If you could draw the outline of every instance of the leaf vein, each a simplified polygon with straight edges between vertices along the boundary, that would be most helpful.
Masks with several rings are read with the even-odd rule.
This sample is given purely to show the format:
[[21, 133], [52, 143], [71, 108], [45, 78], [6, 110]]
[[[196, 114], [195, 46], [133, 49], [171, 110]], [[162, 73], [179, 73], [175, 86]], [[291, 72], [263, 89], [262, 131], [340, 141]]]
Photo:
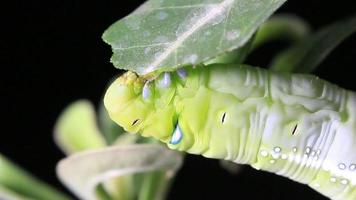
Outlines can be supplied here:
[[168, 45], [172, 43], [173, 42], [166, 42], [162, 43], [156, 43], [144, 45], [138, 45], [126, 47], [114, 47], [111, 49], [116, 50], [125, 50], [137, 48], [143, 48], [152, 47], [159, 46]]
[[195, 8], [206, 7], [220, 5], [218, 4], [194, 4], [196, 5], [191, 5], [175, 6], [160, 7], [153, 9], [152, 10], [152, 11], [159, 10], [177, 9], [188, 9]]
[[175, 40], [165, 51], [146, 68], [145, 73], [148, 73], [154, 71], [169, 55], [180, 47], [183, 42], [199, 29], [205, 25], [217, 16], [222, 13], [229, 7], [234, 3], [234, 0], [225, 0], [219, 4], [215, 7], [213, 8], [200, 18], [197, 22], [193, 24], [191, 28], [182, 33], [182, 35]]

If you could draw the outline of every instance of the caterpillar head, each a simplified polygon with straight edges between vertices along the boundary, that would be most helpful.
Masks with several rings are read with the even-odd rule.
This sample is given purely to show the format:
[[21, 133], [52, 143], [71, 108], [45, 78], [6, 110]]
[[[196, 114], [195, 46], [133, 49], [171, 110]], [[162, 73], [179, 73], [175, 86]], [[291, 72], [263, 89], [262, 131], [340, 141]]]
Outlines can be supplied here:
[[[108, 89], [104, 98], [104, 103], [112, 120], [124, 128], [127, 132], [134, 133], [138, 133], [146, 137], [153, 137], [167, 144], [170, 148], [184, 151], [189, 150], [190, 153], [200, 153], [208, 148], [211, 138], [217, 130], [224, 124], [228, 123], [229, 119], [224, 113], [226, 109], [225, 103], [231, 101], [231, 95], [221, 94], [217, 93], [208, 86], [208, 82], [215, 79], [211, 74], [211, 69], [222, 69], [224, 68], [206, 66], [194, 68], [190, 67], [168, 73], [163, 73], [155, 79], [150, 81], [131, 72], [127, 72], [116, 80], [112, 84]], [[223, 144], [222, 136], [215, 134], [218, 138], [214, 140], [216, 144], [211, 150]], [[219, 79], [224, 76], [217, 75]], [[227, 134], [230, 132], [226, 130]]]
[[[178, 118], [177, 101], [177, 92], [182, 85], [184, 85], [186, 72], [181, 70], [174, 73], [163, 73], [158, 77], [153, 80], [138, 76], [134, 73], [129, 71], [124, 74], [114, 81], [108, 89], [104, 98], [104, 104], [112, 120], [124, 128], [127, 132], [134, 133], [138, 133], [146, 137], [153, 137], [166, 143], [172, 142], [172, 134], [176, 128]], [[181, 138], [176, 138], [177, 142]]]

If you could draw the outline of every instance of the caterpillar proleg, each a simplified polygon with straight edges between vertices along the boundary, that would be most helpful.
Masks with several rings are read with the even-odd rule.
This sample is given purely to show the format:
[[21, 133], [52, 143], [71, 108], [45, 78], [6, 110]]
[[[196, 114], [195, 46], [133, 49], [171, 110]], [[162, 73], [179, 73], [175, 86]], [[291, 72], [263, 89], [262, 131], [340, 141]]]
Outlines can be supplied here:
[[331, 199], [356, 200], [356, 93], [346, 90], [312, 75], [279, 73], [260, 68], [242, 65], [222, 64], [214, 64], [195, 68], [187, 67], [182, 71], [164, 73], [154, 80], [147, 81], [132, 72], [127, 72], [112, 83], [105, 96], [104, 102], [111, 118], [128, 132], [137, 133], [149, 137], [153, 137], [166, 143], [169, 148], [194, 154], [200, 154], [210, 158], [225, 159], [238, 163], [249, 164], [255, 168], [271, 172], [288, 177], [293, 180], [308, 185]]

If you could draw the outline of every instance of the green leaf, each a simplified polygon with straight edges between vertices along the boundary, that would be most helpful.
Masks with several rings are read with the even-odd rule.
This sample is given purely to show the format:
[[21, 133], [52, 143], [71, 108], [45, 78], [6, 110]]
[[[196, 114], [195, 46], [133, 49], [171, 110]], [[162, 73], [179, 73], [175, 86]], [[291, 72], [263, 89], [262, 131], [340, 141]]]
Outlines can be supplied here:
[[[70, 189], [82, 199], [93, 200], [96, 198], [96, 189], [99, 184], [111, 180], [115, 177], [123, 176], [138, 173], [157, 171], [164, 171], [165, 175], [165, 179], [170, 179], [180, 166], [182, 162], [181, 154], [168, 149], [160, 145], [154, 144], [149, 144], [145, 145], [141, 144], [137, 145], [115, 146], [93, 151], [82, 152], [71, 156], [61, 161], [60, 162], [57, 167], [57, 173], [61, 181]], [[124, 192], [130, 190], [122, 190]], [[155, 194], [159, 196], [161, 194]]]
[[80, 151], [91, 149], [100, 148], [106, 146], [105, 141], [97, 125], [95, 111], [93, 105], [89, 101], [85, 100], [79, 100], [69, 105], [63, 112], [56, 123], [54, 130], [54, 134], [55, 140], [57, 144], [65, 153], [69, 154]]
[[255, 39], [253, 42], [252, 49], [257, 48], [267, 42], [278, 39], [279, 40], [286, 40], [292, 43], [299, 41], [305, 37], [310, 33], [310, 28], [309, 24], [299, 17], [291, 14], [280, 14], [273, 16], [261, 26], [257, 32]]
[[0, 186], [0, 199], [5, 200], [29, 200], [31, 199], [22, 196], [13, 192], [12, 191]]
[[204, 62], [229, 51], [239, 48], [247, 42], [262, 23], [278, 8], [286, 1], [283, 0], [174, 0], [149, 0], [128, 16], [112, 25], [103, 35], [104, 41], [111, 45], [113, 51], [112, 62], [117, 68], [134, 71], [141, 75], [156, 71], [171, 71], [180, 66], [191, 64], [195, 65]]
[[261, 26], [255, 35], [249, 39], [249, 41], [241, 47], [230, 52], [228, 52], [204, 63], [207, 65], [215, 63], [227, 63], [240, 64], [244, 62], [246, 58], [252, 51], [266, 43], [276, 39], [281, 40], [286, 40], [292, 43], [298, 41], [306, 36], [309, 32], [309, 25], [305, 21], [298, 17], [290, 14], [278, 14], [280, 15], [273, 16]]
[[312, 71], [325, 59], [328, 54], [344, 40], [349, 36], [356, 31], [356, 16], [351, 17], [351, 18], [337, 22], [331, 25], [326, 27], [288, 49], [280, 54], [275, 58], [270, 66], [272, 70], [279, 71], [290, 72], [290, 71], [307, 73]]
[[51, 187], [33, 176], [19, 167], [15, 164], [10, 161], [0, 154], [0, 199], [12, 199], [19, 199], [23, 200], [26, 199], [47, 200], [51, 199], [52, 200], [69, 200], [70, 198]]
[[251, 51], [252, 45], [255, 37], [251, 37], [249, 41], [241, 47], [230, 52], [228, 52], [217, 57], [204, 63], [205, 65], [217, 63], [232, 64], [239, 64], [243, 63], [248, 55]]

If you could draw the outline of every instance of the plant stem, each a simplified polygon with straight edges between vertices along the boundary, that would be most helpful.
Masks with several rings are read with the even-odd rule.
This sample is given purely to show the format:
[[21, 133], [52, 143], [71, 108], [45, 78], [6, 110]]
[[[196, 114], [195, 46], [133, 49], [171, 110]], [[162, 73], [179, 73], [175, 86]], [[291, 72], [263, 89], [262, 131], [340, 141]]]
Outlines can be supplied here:
[[0, 155], [0, 186], [1, 186], [21, 196], [27, 197], [32, 199], [41, 200], [67, 200], [72, 199], [53, 188], [45, 183], [34, 177], [30, 174], [19, 167], [4, 157], [4, 156]]
[[163, 200], [164, 196], [164, 195], [160, 194], [163, 192], [164, 193], [166, 189], [165, 184], [168, 184], [168, 182], [162, 179], [165, 179], [165, 172], [159, 171], [156, 171], [145, 174], [141, 188], [138, 198], [138, 200]]

